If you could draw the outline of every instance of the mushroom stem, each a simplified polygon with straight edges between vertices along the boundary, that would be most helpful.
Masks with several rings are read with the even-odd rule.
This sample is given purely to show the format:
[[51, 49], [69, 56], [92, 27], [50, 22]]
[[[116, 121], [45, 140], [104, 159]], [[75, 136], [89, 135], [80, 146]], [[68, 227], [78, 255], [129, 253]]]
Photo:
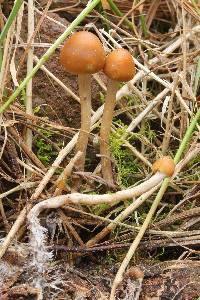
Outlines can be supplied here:
[[101, 125], [100, 134], [100, 145], [101, 165], [102, 173], [103, 177], [108, 183], [113, 184], [113, 178], [111, 160], [109, 146], [109, 136], [111, 129], [113, 115], [116, 101], [116, 95], [118, 88], [118, 84], [117, 82], [110, 79], [108, 79], [107, 94], [105, 100], [104, 108]]
[[85, 160], [86, 152], [88, 141], [90, 131], [91, 121], [91, 74], [87, 74], [81, 75], [79, 73], [78, 78], [79, 92], [81, 108], [81, 126], [80, 131], [78, 137], [76, 148], [76, 152], [80, 151], [83, 153], [82, 155], [77, 161], [75, 165], [79, 171], [83, 171], [84, 169]]
[[149, 179], [134, 187], [123, 190], [117, 192], [112, 194], [92, 195], [77, 193], [68, 194], [54, 197], [45, 200], [38, 203], [32, 208], [27, 217], [30, 220], [33, 216], [36, 217], [45, 209], [53, 209], [58, 208], [68, 203], [88, 205], [96, 205], [104, 203], [111, 204], [120, 201], [124, 201], [143, 194], [159, 184], [165, 178], [166, 174], [158, 172]]

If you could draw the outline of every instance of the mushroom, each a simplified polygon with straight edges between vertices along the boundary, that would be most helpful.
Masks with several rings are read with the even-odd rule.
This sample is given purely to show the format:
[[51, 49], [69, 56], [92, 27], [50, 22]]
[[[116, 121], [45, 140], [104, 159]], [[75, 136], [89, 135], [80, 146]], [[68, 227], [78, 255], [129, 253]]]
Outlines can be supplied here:
[[76, 148], [76, 152], [81, 151], [83, 154], [76, 164], [77, 170], [83, 171], [84, 169], [86, 152], [88, 141], [91, 123], [91, 74], [95, 73], [103, 69], [105, 62], [105, 53], [102, 45], [98, 37], [92, 33], [85, 31], [81, 31], [73, 34], [70, 38], [66, 40], [60, 54], [60, 62], [68, 72], [74, 74], [78, 75], [78, 80], [79, 92], [81, 108], [81, 126], [77, 142]]
[[132, 79], [135, 74], [135, 65], [133, 59], [131, 55], [127, 50], [121, 48], [113, 51], [107, 56], [104, 68], [104, 72], [108, 78], [107, 95], [106, 95], [104, 108], [101, 125], [100, 134], [100, 148], [101, 162], [102, 174], [104, 179], [111, 184], [113, 183], [112, 168], [110, 156], [109, 145], [109, 138], [114, 110], [117, 90], [118, 90], [118, 82], [122, 81], [126, 82]]
[[168, 156], [164, 156], [156, 160], [152, 166], [152, 171], [155, 173], [159, 171], [160, 172], [166, 174], [166, 176], [170, 176], [169, 177], [173, 175], [175, 169], [175, 165], [173, 160]]
[[[48, 260], [48, 253], [45, 252], [45, 233], [46, 229], [41, 226], [39, 222], [39, 214], [45, 209], [55, 209], [61, 207], [66, 204], [72, 203], [75, 204], [92, 205], [96, 205], [104, 203], [111, 204], [115, 203], [119, 201], [124, 201], [143, 194], [159, 184], [167, 176], [173, 175], [175, 168], [175, 164], [173, 160], [169, 157], [164, 157], [157, 160], [153, 166], [153, 170], [157, 173], [145, 181], [136, 186], [129, 188], [125, 190], [118, 191], [112, 194], [105, 194], [101, 195], [97, 194], [90, 194], [73, 193], [65, 195], [62, 195], [44, 200], [36, 204], [29, 212], [27, 216], [31, 233], [31, 244], [34, 246], [32, 247], [35, 257], [35, 265], [42, 267], [42, 261], [43, 263], [46, 257]], [[87, 243], [87, 246], [91, 246], [97, 243], [102, 239], [110, 232], [115, 228], [119, 221], [121, 222], [130, 214], [130, 210], [128, 207], [117, 217], [116, 217], [113, 223], [111, 223], [100, 232], [92, 239]], [[117, 279], [114, 286], [113, 291], [114, 295], [115, 288], [121, 280], [121, 273]]]

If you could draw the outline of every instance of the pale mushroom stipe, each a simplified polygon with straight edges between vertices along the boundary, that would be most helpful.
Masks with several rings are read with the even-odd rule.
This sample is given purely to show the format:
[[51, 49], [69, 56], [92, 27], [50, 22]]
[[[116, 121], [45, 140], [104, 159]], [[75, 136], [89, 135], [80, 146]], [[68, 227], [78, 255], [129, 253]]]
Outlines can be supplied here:
[[135, 65], [133, 59], [131, 55], [127, 50], [121, 48], [113, 51], [109, 54], [106, 58], [104, 69], [104, 73], [108, 78], [107, 92], [102, 119], [100, 133], [100, 146], [101, 164], [103, 179], [112, 184], [113, 180], [112, 168], [110, 152], [109, 147], [109, 136], [111, 129], [112, 122], [116, 100], [116, 95], [118, 88], [118, 82], [126, 82], [130, 80], [134, 77], [135, 73]]
[[73, 34], [70, 38], [66, 40], [60, 54], [60, 62], [68, 72], [73, 74], [78, 75], [78, 80], [79, 92], [81, 108], [81, 126], [79, 134], [76, 148], [76, 152], [81, 151], [83, 154], [81, 158], [77, 161], [76, 166], [79, 171], [83, 171], [84, 169], [86, 152], [88, 141], [91, 123], [91, 75], [98, 72], [103, 69], [105, 62], [105, 53], [102, 45], [98, 37], [92, 33], [85, 31], [81, 31]]

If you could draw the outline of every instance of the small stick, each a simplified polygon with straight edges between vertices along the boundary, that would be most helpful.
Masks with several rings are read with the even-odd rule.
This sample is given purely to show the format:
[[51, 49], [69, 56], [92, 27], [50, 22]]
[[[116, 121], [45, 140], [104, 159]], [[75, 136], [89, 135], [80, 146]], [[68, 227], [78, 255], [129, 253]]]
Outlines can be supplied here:
[[2, 201], [1, 199], [0, 202], [0, 210], [3, 222], [6, 232], [9, 232], [10, 226], [8, 221], [7, 220], [4, 208]]
[[23, 182], [25, 183], [21, 183], [17, 186], [1, 194], [0, 195], [0, 199], [2, 199], [13, 193], [24, 189], [28, 189], [33, 187], [39, 183], [37, 182]]
[[173, 88], [172, 92], [170, 96], [168, 110], [167, 120], [166, 124], [165, 131], [163, 139], [162, 148], [162, 154], [165, 155], [170, 141], [171, 133], [172, 120], [173, 106], [175, 90], [178, 84], [179, 80], [179, 76], [177, 75], [174, 81]]
[[[33, 0], [28, 0], [28, 35], [27, 42], [28, 44], [34, 32], [34, 4]], [[27, 84], [26, 89], [26, 113], [31, 115], [33, 114], [32, 101], [32, 77]], [[32, 72], [33, 66], [33, 57], [34, 47], [30, 45], [27, 56], [27, 75]], [[26, 139], [25, 137], [26, 143], [27, 145], [30, 150], [32, 149], [32, 130], [29, 128], [27, 128], [26, 131]], [[34, 39], [33, 38], [31, 42], [34, 43]]]
[[28, 204], [20, 213], [16, 220], [11, 229], [7, 235], [3, 242], [0, 246], [0, 259], [4, 255], [12, 240], [15, 238], [16, 234], [20, 228], [23, 224], [26, 217], [27, 213], [31, 208], [31, 204]]
[[136, 157], [140, 160], [147, 166], [151, 168], [152, 166], [152, 165], [147, 158], [134, 147], [128, 142], [129, 141], [124, 140], [124, 145], [131, 150]]
[[46, 171], [46, 169], [44, 165], [42, 163], [37, 157], [28, 147], [21, 137], [17, 132], [15, 128], [9, 126], [8, 131], [13, 138], [14, 138], [15, 142], [19, 144], [19, 145], [23, 150], [27, 156], [31, 159], [34, 164], [41, 169], [41, 170]]
[[78, 159], [80, 159], [82, 152], [78, 151], [75, 155], [70, 161], [67, 165], [62, 173], [59, 177], [55, 184], [57, 187], [54, 193], [54, 196], [62, 195], [61, 194], [64, 188], [66, 180], [70, 177], [75, 164]]
[[129, 132], [133, 131], [141, 122], [147, 114], [149, 114], [153, 109], [161, 100], [163, 98], [169, 93], [169, 89], [166, 88], [161, 92], [151, 101], [148, 104], [144, 110], [130, 123], [126, 131]]

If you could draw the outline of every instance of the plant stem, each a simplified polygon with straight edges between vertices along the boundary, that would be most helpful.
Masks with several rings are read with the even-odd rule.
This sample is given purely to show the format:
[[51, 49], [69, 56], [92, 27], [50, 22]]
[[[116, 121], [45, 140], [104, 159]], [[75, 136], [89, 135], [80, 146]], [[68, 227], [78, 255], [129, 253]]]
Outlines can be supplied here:
[[[3, 55], [3, 43], [6, 37], [8, 32], [12, 25], [18, 13], [23, 2], [23, 0], [16, 0], [13, 7], [11, 12], [8, 18], [6, 23], [3, 28], [0, 34], [0, 70], [2, 69]], [[1, 12], [2, 14], [2, 11]]]
[[2, 31], [0, 35], [0, 46], [2, 45], [5, 39], [9, 29], [11, 26], [21, 6], [23, 2], [23, 0], [16, 0], [13, 7], [11, 12], [4, 27], [3, 27]]
[[147, 37], [149, 33], [148, 34], [148, 29], [146, 23], [145, 17], [142, 13], [142, 15], [140, 15], [140, 21], [142, 30], [144, 34], [144, 37], [147, 38]]
[[193, 118], [185, 134], [183, 139], [175, 156], [174, 161], [176, 165], [180, 160], [183, 153], [187, 147], [193, 131], [198, 123], [200, 118], [200, 107], [197, 111], [197, 112]]
[[105, 103], [104, 108], [101, 124], [100, 135], [100, 147], [101, 163], [101, 167], [104, 180], [105, 180], [111, 184], [113, 184], [112, 166], [111, 161], [109, 146], [109, 137], [111, 129], [112, 122], [115, 104], [116, 102], [116, 95], [118, 87], [118, 86], [117, 82], [110, 79], [108, 81], [107, 94], [105, 99]]
[[[107, 0], [113, 12], [118, 16], [123, 17], [124, 15], [119, 9], [115, 3], [114, 4], [113, 0]], [[132, 31], [134, 27], [133, 26], [132, 22], [129, 21], [127, 17], [126, 19], [125, 17], [124, 22]]]
[[191, 0], [192, 4], [193, 4], [194, 8], [198, 14], [199, 16], [200, 14], [200, 10], [195, 0]]
[[[33, 0], [28, 0], [28, 36], [27, 43], [29, 43], [32, 36], [34, 32], [34, 4]], [[31, 115], [33, 114], [32, 101], [32, 77], [27, 84], [26, 91], [26, 113]], [[34, 50], [33, 46], [31, 46], [28, 51], [27, 60], [27, 74], [31, 73], [32, 69], [33, 69], [33, 54]], [[29, 128], [27, 128], [26, 131], [26, 143], [30, 150], [31, 148], [32, 150], [32, 130]], [[31, 41], [34, 43], [34, 40]]]
[[[0, 30], [2, 30], [3, 26], [3, 16], [1, 4], [0, 5]], [[0, 71], [1, 69], [3, 57], [3, 50], [1, 46], [1, 43], [0, 46]]]
[[40, 59], [37, 64], [33, 69], [31, 73], [27, 76], [19, 86], [9, 98], [0, 108], [0, 113], [3, 113], [16, 98], [20, 93], [26, 86], [29, 81], [36, 73], [41, 66], [45, 63], [58, 47], [66, 38], [76, 26], [78, 26], [80, 23], [92, 10], [100, 1], [101, 0], [93, 0], [93, 1], [89, 3], [77, 17], [68, 27], [65, 31], [55, 42]]

